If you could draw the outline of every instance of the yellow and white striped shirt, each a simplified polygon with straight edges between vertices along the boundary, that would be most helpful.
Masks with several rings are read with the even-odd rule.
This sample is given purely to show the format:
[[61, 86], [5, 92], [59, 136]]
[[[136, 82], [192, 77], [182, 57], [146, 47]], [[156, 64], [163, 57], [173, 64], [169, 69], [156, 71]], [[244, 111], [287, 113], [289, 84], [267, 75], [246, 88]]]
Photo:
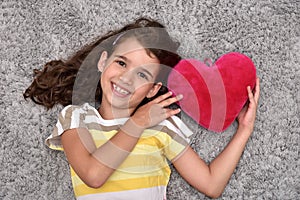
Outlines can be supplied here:
[[[110, 177], [102, 187], [96, 189], [88, 187], [77, 175], [74, 170], [70, 166], [73, 187], [75, 195], [78, 200], [86, 200], [93, 199], [110, 200], [114, 199], [123, 200], [145, 199], [150, 200], [157, 200], [166, 199], [166, 188], [171, 174], [168, 161], [175, 160], [188, 144], [188, 137], [193, 134], [178, 117], [173, 116], [169, 119], [162, 122], [156, 126], [145, 130], [133, 150], [125, 160], [119, 167]], [[65, 130], [82, 127], [87, 128], [91, 134], [97, 147], [99, 147], [110, 139], [118, 130], [120, 126], [126, 122], [129, 118], [123, 118], [112, 120], [107, 120], [103, 119], [95, 108], [86, 103], [81, 106], [70, 105], [64, 108], [61, 112], [57, 123], [52, 134], [46, 140], [46, 144], [52, 149], [59, 150], [63, 150], [60, 140], [60, 136]]]

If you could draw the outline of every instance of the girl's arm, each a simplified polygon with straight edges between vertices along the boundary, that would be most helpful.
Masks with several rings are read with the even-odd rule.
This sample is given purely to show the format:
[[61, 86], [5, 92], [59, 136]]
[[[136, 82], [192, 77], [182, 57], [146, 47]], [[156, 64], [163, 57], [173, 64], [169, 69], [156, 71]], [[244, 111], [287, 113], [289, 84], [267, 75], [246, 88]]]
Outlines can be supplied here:
[[249, 86], [247, 89], [249, 98], [249, 105], [243, 108], [238, 117], [239, 125], [237, 131], [225, 149], [208, 165], [189, 147], [187, 149], [182, 155], [173, 162], [174, 166], [185, 180], [194, 187], [208, 196], [215, 198], [220, 197], [237, 165], [240, 158], [248, 140], [253, 130], [259, 96], [259, 81], [257, 78], [255, 90], [255, 93], [253, 94]]
[[[127, 152], [131, 152], [135, 145], [138, 140], [138, 137], [133, 137], [124, 132], [125, 131], [120, 130], [106, 143], [97, 149], [94, 145], [93, 140], [88, 146], [87, 143], [88, 137], [84, 141], [80, 135], [84, 135], [91, 138], [90, 134], [88, 130], [83, 128], [79, 128], [77, 129], [71, 129], [64, 132], [61, 138], [62, 144], [68, 161], [76, 173], [81, 179], [84, 183], [90, 187], [97, 188], [101, 187], [106, 181], [110, 175], [114, 172], [115, 168], [108, 166], [107, 162], [104, 159], [101, 163], [101, 159], [96, 159], [98, 158], [92, 155], [96, 153], [111, 155], [115, 166], [118, 161], [121, 162], [128, 156]], [[106, 144], [114, 144], [116, 148], [120, 150], [117, 154], [112, 156], [105, 147], [110, 147]]]
[[62, 144], [68, 161], [78, 176], [89, 186], [95, 188], [101, 187], [115, 170], [126, 158], [131, 151], [132, 151], [144, 130], [144, 129], [155, 125], [167, 118], [180, 112], [180, 109], [174, 110], [163, 108], [181, 99], [181, 96], [170, 98], [171, 93], [167, 93], [162, 95], [138, 109], [135, 113], [120, 129], [112, 138], [100, 147], [96, 148], [93, 140], [88, 130], [83, 128], [71, 129], [64, 132], [61, 137]]

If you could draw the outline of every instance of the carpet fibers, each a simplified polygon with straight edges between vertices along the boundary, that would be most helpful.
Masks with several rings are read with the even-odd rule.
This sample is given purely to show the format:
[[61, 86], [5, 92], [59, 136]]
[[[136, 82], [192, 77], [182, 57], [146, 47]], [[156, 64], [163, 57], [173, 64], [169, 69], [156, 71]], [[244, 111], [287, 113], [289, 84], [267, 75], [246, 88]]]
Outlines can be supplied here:
[[[0, 199], [8, 200], [15, 199], [54, 199], [59, 200], [74, 199], [67, 162], [63, 153], [48, 149], [44, 143], [45, 138], [52, 132], [60, 106], [48, 111], [30, 101], [24, 101], [22, 94], [32, 81], [33, 69], [41, 69], [46, 62], [55, 59], [65, 59], [86, 43], [109, 30], [118, 28], [141, 16], [151, 17], [164, 23], [172, 35], [181, 43], [180, 52], [183, 57], [200, 59], [209, 58], [215, 60], [224, 53], [236, 51], [246, 54], [253, 60], [257, 68], [257, 74], [261, 80], [261, 95], [254, 132], [249, 141], [237, 167], [220, 199], [300, 199], [300, 168], [299, 164], [300, 124], [299, 114], [300, 94], [300, 0], [194, 0], [190, 1], [180, 0], [109, 1], [57, 0], [42, 1], [34, 0], [21, 1], [13, 0], [2, 0], [0, 4], [0, 147]], [[190, 118], [183, 118], [195, 133], [190, 144], [207, 163], [214, 159], [229, 141], [237, 127], [237, 123], [232, 124], [224, 133], [218, 134], [208, 131], [194, 123]], [[167, 192], [169, 200], [187, 200], [210, 199], [194, 189], [183, 180], [172, 166], [173, 171]]]

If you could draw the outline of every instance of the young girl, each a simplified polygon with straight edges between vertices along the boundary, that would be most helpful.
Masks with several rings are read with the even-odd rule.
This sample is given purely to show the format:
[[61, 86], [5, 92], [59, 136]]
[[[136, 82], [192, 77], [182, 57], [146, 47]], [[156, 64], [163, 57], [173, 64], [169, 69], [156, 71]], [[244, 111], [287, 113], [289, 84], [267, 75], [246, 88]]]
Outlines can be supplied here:
[[92, 44], [85, 47], [67, 61], [52, 61], [46, 64], [42, 71], [36, 70], [34, 81], [24, 94], [24, 98], [31, 98], [35, 103], [43, 105], [49, 109], [58, 104], [66, 106], [61, 112], [53, 132], [46, 141], [50, 148], [64, 151], [70, 164], [73, 187], [77, 199], [146, 199], [153, 200], [166, 199], [166, 188], [170, 176], [169, 159], [183, 178], [191, 185], [208, 196], [215, 198], [221, 195], [237, 164], [247, 142], [253, 130], [259, 94], [259, 80], [253, 93], [248, 86], [249, 104], [243, 108], [238, 117], [239, 126], [231, 141], [219, 156], [208, 165], [189, 147], [188, 142], [184, 139], [184, 135], [191, 135], [190, 131], [177, 116], [181, 110], [169, 107], [182, 99], [182, 95], [174, 96], [163, 85], [168, 69], [174, 67], [181, 58], [176, 53], [178, 46], [170, 37], [162, 25], [155, 21], [142, 18], [114, 32], [110, 32]]

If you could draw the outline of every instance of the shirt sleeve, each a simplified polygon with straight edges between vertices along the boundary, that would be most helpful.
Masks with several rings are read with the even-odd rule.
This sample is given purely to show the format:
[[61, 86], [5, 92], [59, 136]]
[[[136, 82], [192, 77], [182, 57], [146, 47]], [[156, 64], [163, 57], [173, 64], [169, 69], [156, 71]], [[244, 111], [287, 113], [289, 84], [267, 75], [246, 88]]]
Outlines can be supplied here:
[[86, 128], [84, 121], [86, 114], [88, 111], [89, 106], [84, 104], [85, 105], [79, 106], [69, 105], [64, 108], [63, 109], [60, 113], [56, 124], [51, 135], [46, 139], [45, 144], [50, 148], [56, 150], [63, 150], [63, 148], [61, 142], [61, 135], [67, 130], [75, 128]]
[[178, 118], [178, 117], [174, 116], [169, 119], [164, 121], [162, 130], [161, 131], [165, 134], [162, 134], [163, 138], [161, 138], [161, 142], [163, 142], [163, 153], [167, 158], [168, 160], [173, 161], [177, 158], [183, 153], [187, 146], [189, 146], [190, 138], [193, 134], [191, 130]]

